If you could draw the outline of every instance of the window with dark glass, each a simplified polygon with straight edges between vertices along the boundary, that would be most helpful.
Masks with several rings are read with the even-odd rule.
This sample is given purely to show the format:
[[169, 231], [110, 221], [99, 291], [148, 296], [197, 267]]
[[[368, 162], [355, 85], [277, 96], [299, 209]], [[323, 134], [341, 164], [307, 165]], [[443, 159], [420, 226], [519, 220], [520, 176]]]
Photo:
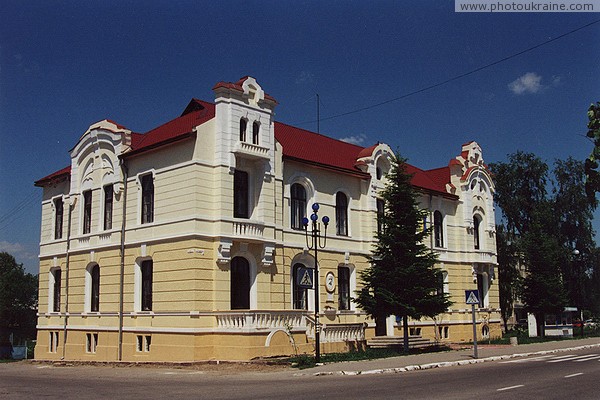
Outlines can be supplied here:
[[434, 213], [434, 232], [435, 246], [438, 247], [444, 247], [443, 221], [443, 218], [441, 212], [436, 210]]
[[296, 183], [291, 186], [291, 228], [294, 229], [304, 229], [302, 221], [306, 214], [306, 190], [300, 183]]
[[297, 281], [298, 269], [306, 267], [302, 264], [295, 264], [292, 269], [293, 295], [293, 309], [306, 310], [308, 309], [308, 289], [304, 288], [298, 286]]
[[338, 269], [338, 282], [339, 310], [350, 310], [350, 269], [347, 267], [343, 267], [339, 266]]
[[252, 132], [253, 136], [252, 137], [252, 143], [256, 145], [260, 144], [259, 143], [259, 129], [260, 127], [257, 121], [253, 123]]
[[90, 272], [91, 281], [90, 302], [90, 310], [93, 312], [99, 312], [100, 288], [100, 268], [98, 264], [96, 264], [91, 267]]
[[142, 223], [152, 223], [154, 219], [154, 180], [152, 174], [148, 174], [141, 177], [142, 193]]
[[104, 230], [112, 229], [113, 204], [113, 197], [114, 199], [113, 190], [113, 185], [108, 185], [104, 187]]
[[336, 195], [336, 209], [335, 207], [336, 215], [336, 231], [337, 235], [344, 236], [348, 236], [348, 199], [346, 195], [339, 191]]
[[246, 140], [247, 122], [247, 121], [245, 118], [241, 118], [240, 120], [239, 133], [239, 140], [243, 142], [247, 141]]
[[61, 239], [63, 230], [63, 220], [64, 206], [62, 197], [55, 200], [55, 226], [54, 239]]
[[61, 269], [53, 269], [52, 272], [54, 282], [53, 283], [53, 301], [52, 312], [60, 312], [61, 285]]
[[250, 272], [249, 263], [244, 257], [234, 257], [231, 262], [231, 275], [230, 290], [231, 308], [232, 310], [241, 309], [250, 309]]
[[376, 199], [377, 215], [377, 231], [378, 233], [382, 233], [383, 227], [383, 219], [385, 212], [385, 204], [384, 200], [380, 199]]
[[83, 193], [84, 202], [83, 207], [84, 208], [83, 213], [83, 234], [87, 234], [91, 232], [92, 200], [92, 194], [91, 189]]
[[474, 248], [476, 249], [480, 249], [480, 229], [481, 219], [479, 216], [475, 215], [473, 219], [474, 221]]
[[141, 311], [152, 311], [153, 293], [153, 260], [146, 260], [142, 262], [141, 269]]
[[382, 169], [380, 167], [376, 167], [376, 178], [377, 180], [381, 180], [382, 176], [383, 176]]
[[249, 200], [248, 177], [248, 173], [244, 171], [235, 170], [234, 177], [234, 218], [249, 218]]
[[488, 285], [486, 281], [487, 279], [487, 275], [478, 272], [477, 277], [477, 286], [479, 297], [479, 307], [485, 307], [485, 298], [487, 294]]

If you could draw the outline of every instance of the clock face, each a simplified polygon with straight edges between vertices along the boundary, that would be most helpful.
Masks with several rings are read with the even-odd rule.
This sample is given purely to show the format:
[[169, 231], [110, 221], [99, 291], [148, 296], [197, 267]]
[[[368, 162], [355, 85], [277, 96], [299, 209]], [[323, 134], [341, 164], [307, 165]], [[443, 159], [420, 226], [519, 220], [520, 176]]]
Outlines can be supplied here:
[[333, 292], [335, 288], [335, 280], [334, 276], [332, 272], [328, 272], [326, 276], [325, 281], [326, 288], [328, 292]]

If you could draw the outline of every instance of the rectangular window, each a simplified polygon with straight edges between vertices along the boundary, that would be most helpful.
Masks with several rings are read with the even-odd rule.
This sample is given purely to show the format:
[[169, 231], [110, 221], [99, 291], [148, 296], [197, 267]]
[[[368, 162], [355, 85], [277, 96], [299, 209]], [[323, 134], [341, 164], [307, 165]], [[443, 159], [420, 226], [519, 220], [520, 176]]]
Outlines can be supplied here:
[[151, 343], [151, 336], [149, 335], [137, 335], [136, 340], [136, 351], [139, 352], [148, 352], [150, 351]]
[[60, 312], [61, 285], [61, 269], [54, 269], [51, 273], [53, 278], [52, 287], [53, 292], [52, 301], [53, 301], [52, 308], [52, 312]]
[[98, 340], [98, 333], [87, 333], [86, 336], [86, 352], [89, 353], [96, 353], [96, 351]]
[[153, 283], [153, 260], [147, 260], [142, 262], [141, 269], [141, 311], [152, 311]]
[[59, 337], [59, 332], [54, 331], [56, 332], [49, 332], [49, 345], [48, 349], [50, 353], [55, 353], [57, 352]]
[[383, 221], [385, 210], [385, 204], [384, 200], [380, 199], [376, 199], [377, 215], [377, 233], [382, 233], [383, 231]]
[[347, 267], [338, 267], [338, 286], [339, 306], [339, 310], [350, 310], [350, 269]]
[[244, 171], [236, 170], [234, 174], [234, 218], [249, 218], [249, 200], [248, 177], [248, 173]]
[[87, 234], [91, 232], [92, 210], [92, 191], [88, 190], [83, 193], [84, 202], [83, 207], [84, 208], [83, 213], [83, 234]]
[[141, 177], [142, 195], [142, 218], [141, 220], [142, 224], [148, 223], [152, 223], [154, 219], [154, 191], [153, 174], [148, 174]]
[[113, 200], [114, 196], [113, 191], [113, 185], [108, 185], [104, 187], [104, 230], [108, 230], [112, 229], [113, 209]]
[[54, 239], [61, 239], [63, 232], [63, 216], [64, 210], [63, 201], [62, 197], [55, 200], [55, 224]]

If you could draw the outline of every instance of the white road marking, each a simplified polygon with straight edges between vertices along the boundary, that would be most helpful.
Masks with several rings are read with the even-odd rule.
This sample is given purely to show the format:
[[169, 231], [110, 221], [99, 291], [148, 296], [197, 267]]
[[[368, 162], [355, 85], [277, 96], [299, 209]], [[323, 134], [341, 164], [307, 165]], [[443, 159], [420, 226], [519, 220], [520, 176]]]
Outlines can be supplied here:
[[582, 373], [574, 373], [576, 374], [573, 374], [569, 375], [563, 377], [565, 378], [569, 378], [579, 376], [584, 374]]
[[579, 356], [574, 355], [569, 358], [565, 358], [554, 360], [546, 361], [549, 363], [554, 363], [568, 361], [574, 361], [578, 359], [587, 358], [595, 355], [597, 354], [593, 354], [589, 355], [585, 355]]
[[523, 359], [514, 360], [506, 361], [502, 361], [499, 363], [520, 363], [534, 361], [538, 361], [549, 357], [553, 357], [550, 355], [545, 355], [543, 356], [535, 357]]
[[582, 362], [596, 359], [600, 359], [600, 355], [591, 355], [587, 358], [583, 359], [574, 360], [574, 362]]
[[497, 391], [502, 391], [509, 390], [517, 388], [524, 387], [524, 385], [517, 385], [513, 386], [502, 388], [497, 389]]

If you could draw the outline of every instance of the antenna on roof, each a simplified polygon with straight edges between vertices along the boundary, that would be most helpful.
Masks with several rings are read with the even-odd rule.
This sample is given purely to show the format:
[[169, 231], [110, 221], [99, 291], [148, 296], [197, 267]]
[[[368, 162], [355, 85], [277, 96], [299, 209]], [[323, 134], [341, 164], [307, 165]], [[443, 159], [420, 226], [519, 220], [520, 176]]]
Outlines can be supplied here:
[[320, 97], [318, 93], [316, 93], [317, 105], [317, 133], [320, 134]]

